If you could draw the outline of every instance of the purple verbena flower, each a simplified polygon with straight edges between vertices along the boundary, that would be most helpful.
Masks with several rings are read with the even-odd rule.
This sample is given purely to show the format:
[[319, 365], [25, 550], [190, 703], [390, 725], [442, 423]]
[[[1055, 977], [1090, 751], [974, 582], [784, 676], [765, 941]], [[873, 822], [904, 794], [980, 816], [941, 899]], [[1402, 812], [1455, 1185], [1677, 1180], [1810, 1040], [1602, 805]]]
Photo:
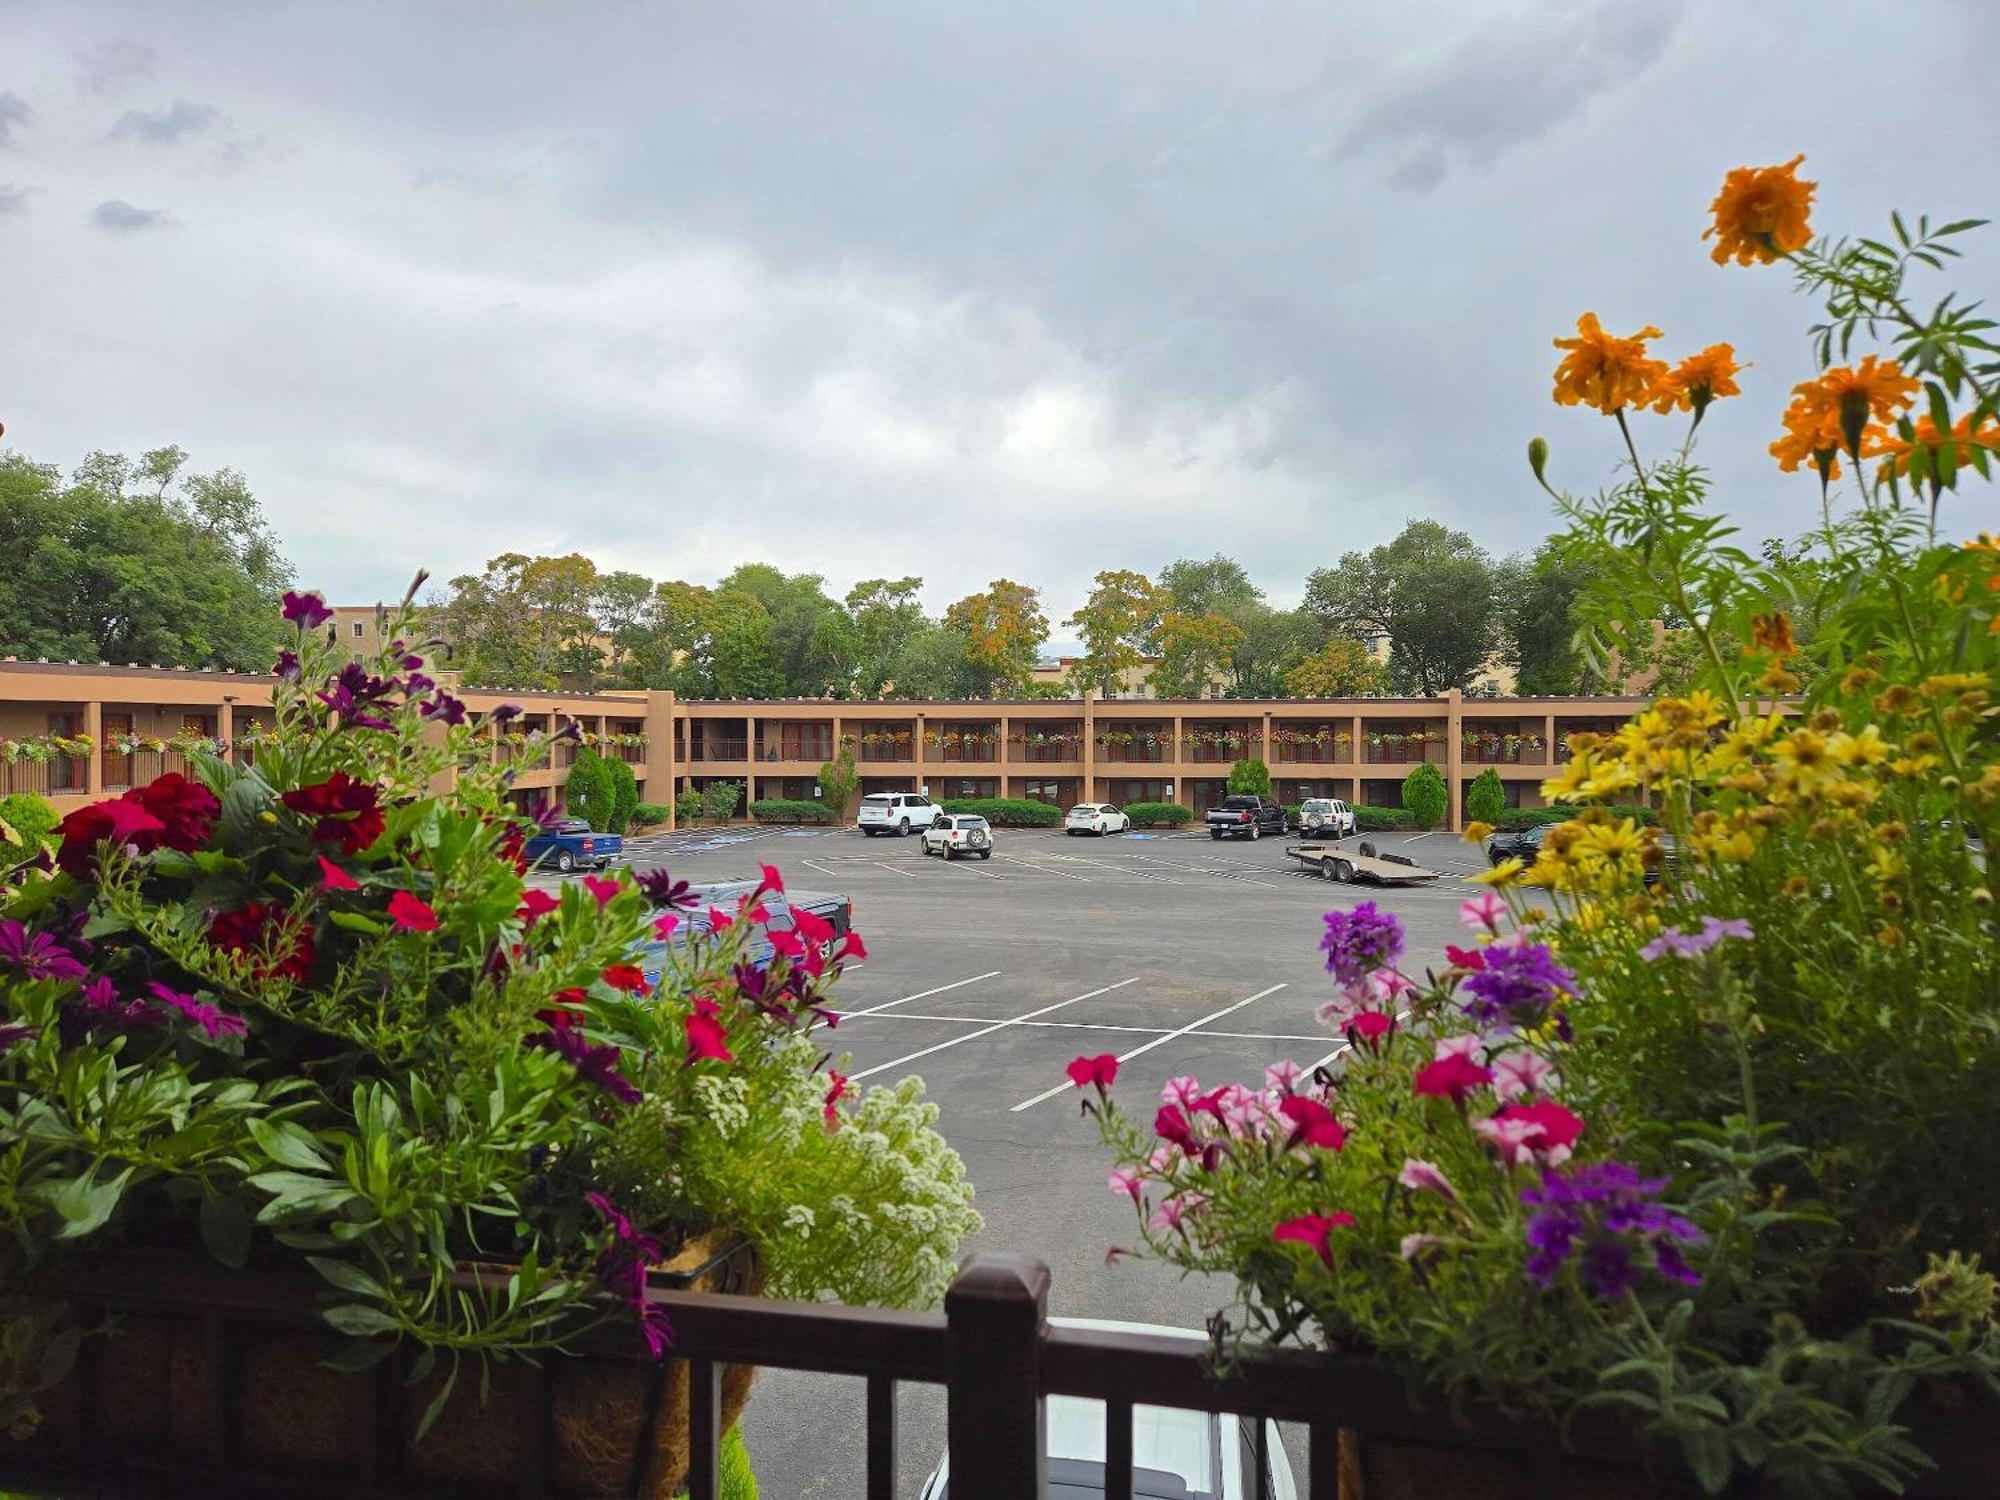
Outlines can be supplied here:
[[1562, 1001], [1576, 994], [1576, 978], [1554, 960], [1551, 950], [1541, 943], [1493, 943], [1480, 951], [1485, 966], [1466, 977], [1462, 987], [1472, 998], [1462, 1006], [1466, 1014], [1481, 1025], [1497, 1025], [1508, 1031], [1534, 1028], [1560, 1009]]
[[1721, 919], [1711, 915], [1704, 917], [1701, 928], [1694, 932], [1685, 932], [1673, 927], [1664, 928], [1658, 936], [1639, 950], [1641, 957], [1649, 962], [1668, 956], [1691, 959], [1713, 948], [1725, 939], [1752, 940], [1755, 931], [1745, 918]]
[[282, 597], [282, 612], [284, 619], [298, 627], [303, 632], [313, 631], [333, 617], [333, 612], [318, 593], [286, 590]]
[[1327, 956], [1326, 968], [1338, 984], [1357, 985], [1369, 972], [1393, 964], [1404, 950], [1404, 933], [1399, 919], [1393, 914], [1379, 911], [1372, 899], [1359, 904], [1350, 911], [1330, 911], [1324, 915], [1325, 929], [1320, 946]]
[[17, 919], [0, 920], [0, 964], [13, 969], [26, 981], [73, 982], [84, 978], [87, 970], [64, 945], [46, 933], [30, 931]]
[[1541, 1287], [1551, 1286], [1562, 1267], [1582, 1245], [1581, 1275], [1597, 1297], [1613, 1301], [1638, 1285], [1639, 1251], [1650, 1252], [1651, 1268], [1661, 1276], [1693, 1286], [1701, 1280], [1680, 1254], [1679, 1246], [1701, 1242], [1703, 1234], [1691, 1221], [1656, 1201], [1666, 1180], [1642, 1178], [1636, 1169], [1625, 1163], [1609, 1161], [1571, 1170], [1547, 1169], [1538, 1185], [1521, 1189], [1521, 1203], [1534, 1210], [1527, 1223], [1526, 1239], [1531, 1251], [1525, 1270]]

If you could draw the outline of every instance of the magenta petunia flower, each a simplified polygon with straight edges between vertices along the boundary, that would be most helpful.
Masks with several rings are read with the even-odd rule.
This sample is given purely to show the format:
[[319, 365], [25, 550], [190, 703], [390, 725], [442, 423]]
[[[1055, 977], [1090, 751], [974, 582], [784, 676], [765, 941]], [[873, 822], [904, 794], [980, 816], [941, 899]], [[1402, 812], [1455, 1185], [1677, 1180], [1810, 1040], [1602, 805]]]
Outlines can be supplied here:
[[1271, 1237], [1275, 1243], [1296, 1242], [1306, 1244], [1327, 1268], [1333, 1268], [1334, 1259], [1331, 1249], [1332, 1230], [1355, 1225], [1354, 1215], [1345, 1211], [1337, 1211], [1330, 1215], [1306, 1214], [1282, 1222], [1275, 1226]]
[[1101, 1054], [1094, 1056], [1079, 1056], [1066, 1067], [1067, 1075], [1077, 1088], [1094, 1087], [1101, 1092], [1109, 1088], [1115, 1081], [1119, 1067], [1119, 1060], [1114, 1054]]
[[1293, 1126], [1285, 1142], [1287, 1149], [1301, 1145], [1314, 1148], [1338, 1151], [1344, 1147], [1347, 1131], [1325, 1104], [1305, 1096], [1293, 1095], [1285, 1098], [1278, 1104], [1278, 1113]]

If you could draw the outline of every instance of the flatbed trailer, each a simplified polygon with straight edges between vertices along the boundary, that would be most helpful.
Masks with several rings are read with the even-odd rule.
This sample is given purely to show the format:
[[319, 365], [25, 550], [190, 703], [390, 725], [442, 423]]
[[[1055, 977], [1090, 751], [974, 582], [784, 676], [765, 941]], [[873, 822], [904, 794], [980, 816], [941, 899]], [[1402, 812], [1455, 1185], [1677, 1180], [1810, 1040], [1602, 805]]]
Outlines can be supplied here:
[[1315, 842], [1286, 846], [1285, 855], [1330, 880], [1385, 885], [1417, 885], [1440, 879], [1440, 873], [1417, 865], [1406, 857], [1393, 854], [1377, 855], [1372, 844], [1364, 841], [1356, 850], [1346, 850], [1331, 842]]

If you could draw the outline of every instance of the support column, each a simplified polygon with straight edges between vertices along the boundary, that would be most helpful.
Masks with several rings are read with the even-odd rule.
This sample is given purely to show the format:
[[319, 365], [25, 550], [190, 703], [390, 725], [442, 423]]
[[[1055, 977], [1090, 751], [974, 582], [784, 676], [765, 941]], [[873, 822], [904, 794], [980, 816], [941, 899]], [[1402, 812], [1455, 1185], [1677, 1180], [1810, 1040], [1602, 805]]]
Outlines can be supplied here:
[[83, 709], [83, 732], [90, 737], [92, 748], [86, 762], [86, 791], [93, 798], [102, 797], [104, 784], [103, 706], [101, 701], [93, 699], [86, 702]]
[[1002, 713], [998, 720], [999, 743], [996, 756], [997, 795], [1004, 799], [1012, 794], [1012, 716]]
[[1357, 713], [1350, 718], [1350, 751], [1352, 770], [1350, 781], [1350, 796], [1348, 800], [1351, 807], [1361, 806], [1362, 801], [1361, 784], [1365, 763], [1365, 746], [1362, 739], [1363, 721], [1361, 714]]
[[1175, 792], [1174, 800], [1180, 805], [1191, 807], [1191, 794], [1185, 783], [1184, 769], [1182, 762], [1185, 753], [1184, 738], [1184, 717], [1177, 712], [1172, 718], [1172, 754], [1168, 774], [1173, 777]]
[[234, 764], [235, 758], [233, 745], [234, 735], [234, 700], [226, 696], [218, 710], [216, 724], [216, 737], [218, 741], [229, 747], [223, 758]]
[[1447, 747], [1446, 778], [1449, 793], [1448, 826], [1452, 832], [1461, 832], [1464, 826], [1463, 803], [1463, 788], [1460, 783], [1463, 754], [1463, 731], [1462, 698], [1459, 688], [1452, 688], [1445, 693]]
[[1082, 739], [1080, 747], [1082, 766], [1082, 787], [1078, 800], [1082, 802], [1096, 801], [1095, 775], [1096, 757], [1096, 721], [1095, 712], [1097, 697], [1095, 689], [1084, 689], [1081, 703]]
[[676, 745], [677, 723], [676, 698], [672, 692], [647, 690], [644, 695], [644, 730], [648, 737], [645, 753], [646, 781], [645, 800], [665, 805], [667, 809], [666, 830], [673, 831], [676, 826]]
[[[1267, 709], [1262, 713], [1261, 728], [1261, 753], [1260, 758], [1267, 769], [1273, 764], [1272, 741], [1272, 713]], [[1281, 797], [1274, 800], [1282, 801]]]
[[914, 780], [916, 788], [920, 793], [929, 782], [926, 770], [926, 755], [925, 735], [927, 727], [927, 716], [921, 711], [917, 711], [914, 717], [912, 731]]

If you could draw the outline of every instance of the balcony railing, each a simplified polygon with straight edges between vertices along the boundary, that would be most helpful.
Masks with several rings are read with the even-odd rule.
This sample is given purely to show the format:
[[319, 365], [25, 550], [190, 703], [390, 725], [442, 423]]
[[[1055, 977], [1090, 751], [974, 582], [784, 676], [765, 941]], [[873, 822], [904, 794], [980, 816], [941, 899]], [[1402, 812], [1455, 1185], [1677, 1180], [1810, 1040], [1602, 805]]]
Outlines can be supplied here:
[[1096, 758], [1104, 762], [1120, 764], [1162, 764], [1172, 761], [1171, 745], [1157, 745], [1149, 746], [1138, 743], [1124, 744], [1099, 744]]
[[1273, 764], [1324, 764], [1351, 763], [1354, 757], [1351, 740], [1342, 740], [1325, 744], [1273, 742]]
[[1374, 764], [1408, 764], [1427, 761], [1437, 764], [1446, 763], [1446, 748], [1439, 740], [1420, 743], [1369, 745], [1365, 747], [1364, 762]]
[[628, 764], [639, 765], [645, 764], [647, 759], [647, 747], [636, 745], [618, 745], [616, 749], [617, 758]]
[[1475, 744], [1464, 747], [1463, 758], [1469, 764], [1513, 764], [1544, 765], [1548, 763], [1541, 745], [1513, 744]]
[[709, 738], [696, 747], [691, 759], [697, 762], [742, 762], [748, 759], [749, 743], [745, 738], [729, 739]]
[[0, 795], [24, 793], [42, 796], [84, 794], [88, 785], [88, 761], [86, 757], [53, 756], [46, 760], [34, 761], [23, 758], [10, 763], [0, 763]]
[[785, 761], [823, 763], [831, 759], [833, 754], [831, 741], [816, 741], [807, 740], [790, 742], [759, 742], [756, 759], [766, 763]]
[[1185, 759], [1189, 762], [1207, 764], [1230, 763], [1254, 754], [1262, 741], [1247, 739], [1236, 745], [1199, 744], [1191, 743], [1186, 747]]
[[996, 763], [999, 758], [998, 747], [993, 745], [952, 745], [943, 744], [931, 748], [933, 753], [926, 758], [949, 764], [964, 763]]
[[1082, 759], [1081, 740], [1066, 742], [1035, 744], [1023, 741], [1013, 741], [1010, 746], [1010, 758], [1025, 764], [1076, 763]]

